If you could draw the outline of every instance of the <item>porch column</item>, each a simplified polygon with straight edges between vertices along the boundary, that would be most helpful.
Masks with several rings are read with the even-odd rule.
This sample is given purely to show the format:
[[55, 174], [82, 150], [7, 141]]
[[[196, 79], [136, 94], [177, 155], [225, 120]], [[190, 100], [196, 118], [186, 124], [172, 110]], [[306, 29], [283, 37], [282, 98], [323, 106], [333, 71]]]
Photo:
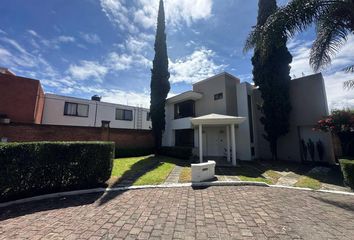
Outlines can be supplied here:
[[227, 162], [230, 162], [231, 161], [230, 156], [230, 128], [227, 124], [226, 129], [226, 138], [227, 148], [226, 146], [227, 154]]
[[235, 125], [233, 124], [231, 124], [231, 135], [232, 151], [232, 165], [235, 166], [236, 166], [236, 148], [235, 133]]
[[203, 143], [202, 136], [202, 124], [200, 124], [199, 127], [199, 160], [201, 164], [203, 161], [203, 150], [202, 141]]

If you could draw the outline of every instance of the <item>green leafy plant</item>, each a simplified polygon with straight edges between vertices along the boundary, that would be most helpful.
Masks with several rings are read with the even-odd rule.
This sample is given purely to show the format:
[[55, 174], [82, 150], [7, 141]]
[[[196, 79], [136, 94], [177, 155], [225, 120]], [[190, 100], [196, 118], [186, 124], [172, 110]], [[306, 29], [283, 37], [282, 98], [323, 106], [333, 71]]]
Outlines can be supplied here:
[[[296, 33], [304, 31], [314, 23], [316, 24], [317, 37], [313, 44], [310, 54], [310, 63], [315, 71], [330, 64], [332, 58], [346, 42], [349, 35], [354, 34], [354, 13], [353, 15], [354, 4], [354, 0], [291, 0], [286, 6], [279, 9], [269, 17], [264, 25], [256, 27], [254, 37], [248, 42], [247, 47], [257, 44], [261, 46], [261, 56], [266, 57], [272, 50], [273, 40], [274, 36], [280, 36], [289, 38], [294, 37]], [[346, 71], [353, 72], [354, 65], [346, 68]], [[347, 86], [353, 86], [351, 83]]]
[[304, 139], [301, 139], [300, 145], [301, 147], [302, 160], [305, 161], [307, 161], [307, 156], [308, 152], [307, 150], [307, 146]]
[[344, 179], [344, 182], [345, 184], [353, 189], [354, 189], [354, 160], [342, 159], [339, 160], [340, 164]]
[[323, 143], [321, 140], [319, 140], [316, 142], [316, 146], [320, 162], [321, 161], [323, 161], [324, 155], [324, 151], [325, 151]]
[[277, 153], [278, 139], [289, 132], [289, 116], [291, 109], [289, 94], [290, 79], [290, 64], [292, 61], [292, 57], [286, 46], [287, 38], [280, 35], [274, 35], [271, 40], [267, 57], [261, 58], [262, 46], [255, 40], [261, 37], [257, 29], [262, 28], [270, 15], [274, 13], [277, 9], [276, 0], [259, 0], [258, 6], [259, 6], [257, 22], [257, 26], [254, 31], [251, 32], [246, 42], [245, 51], [254, 48], [254, 56], [252, 57], [253, 73], [253, 79], [261, 94], [263, 102], [260, 106], [262, 116], [260, 120], [264, 127], [265, 133], [263, 136], [269, 143], [271, 153], [274, 160], [278, 158]]
[[307, 148], [312, 161], [316, 160], [315, 159], [315, 145], [314, 143], [310, 138], [307, 143]]
[[323, 118], [324, 119], [319, 120], [314, 130], [317, 130], [325, 132], [330, 132], [337, 135], [341, 142], [342, 151], [344, 156], [354, 156], [354, 110], [348, 110], [333, 110], [331, 115]]
[[151, 71], [151, 82], [150, 86], [151, 90], [151, 101], [150, 110], [152, 125], [152, 130], [154, 135], [156, 152], [158, 151], [162, 144], [162, 135], [165, 129], [165, 104], [168, 93], [170, 90], [170, 85], [169, 80], [170, 74], [168, 70], [168, 60], [166, 39], [165, 28], [165, 17], [163, 1], [160, 0], [158, 14], [156, 35], [154, 47], [155, 51], [155, 56], [153, 62], [153, 67]]
[[114, 153], [114, 143], [108, 142], [33, 142], [29, 143], [6, 143], [0, 144], [0, 202], [10, 200], [55, 192], [96, 187], [102, 186], [111, 175]]

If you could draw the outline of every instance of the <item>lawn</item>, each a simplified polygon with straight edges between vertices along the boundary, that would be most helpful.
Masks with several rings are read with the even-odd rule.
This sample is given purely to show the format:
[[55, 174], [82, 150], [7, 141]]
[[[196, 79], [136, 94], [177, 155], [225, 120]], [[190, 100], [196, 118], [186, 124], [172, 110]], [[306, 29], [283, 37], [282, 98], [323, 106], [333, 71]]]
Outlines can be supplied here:
[[123, 158], [115, 159], [114, 162], [111, 177], [108, 182], [108, 185], [111, 187], [122, 185], [149, 185], [162, 184], [176, 165], [183, 165], [184, 163], [180, 160], [174, 158], [168, 157], [161, 157], [163, 156], [156, 157], [153, 155], [148, 156], [137, 157], [127, 158]]

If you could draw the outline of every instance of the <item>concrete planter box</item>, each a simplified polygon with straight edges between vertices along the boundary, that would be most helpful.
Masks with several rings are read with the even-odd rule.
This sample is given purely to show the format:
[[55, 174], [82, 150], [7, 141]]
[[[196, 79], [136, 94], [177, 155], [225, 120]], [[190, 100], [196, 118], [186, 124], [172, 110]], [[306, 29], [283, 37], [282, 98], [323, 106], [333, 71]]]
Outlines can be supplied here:
[[215, 161], [209, 161], [205, 163], [191, 164], [192, 174], [192, 182], [201, 182], [207, 180], [213, 179], [215, 176], [215, 165], [216, 165]]

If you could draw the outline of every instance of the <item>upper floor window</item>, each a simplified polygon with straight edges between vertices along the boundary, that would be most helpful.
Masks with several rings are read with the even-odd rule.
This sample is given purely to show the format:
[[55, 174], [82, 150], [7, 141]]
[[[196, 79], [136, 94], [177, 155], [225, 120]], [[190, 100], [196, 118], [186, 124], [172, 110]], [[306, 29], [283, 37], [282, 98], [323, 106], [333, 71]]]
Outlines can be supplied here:
[[88, 117], [89, 111], [89, 105], [87, 104], [81, 104], [77, 103], [65, 102], [64, 111], [64, 115], [73, 116], [84, 117]]
[[132, 121], [133, 119], [133, 115], [132, 110], [120, 109], [116, 109], [116, 118], [114, 119], [119, 120]]
[[192, 100], [188, 100], [183, 102], [177, 103], [174, 106], [174, 115], [175, 119], [187, 117], [194, 117], [195, 115], [195, 102]]
[[150, 112], [147, 112], [146, 119], [146, 121], [151, 121], [151, 116]]
[[223, 93], [218, 93], [214, 95], [214, 100], [218, 100], [223, 99]]

